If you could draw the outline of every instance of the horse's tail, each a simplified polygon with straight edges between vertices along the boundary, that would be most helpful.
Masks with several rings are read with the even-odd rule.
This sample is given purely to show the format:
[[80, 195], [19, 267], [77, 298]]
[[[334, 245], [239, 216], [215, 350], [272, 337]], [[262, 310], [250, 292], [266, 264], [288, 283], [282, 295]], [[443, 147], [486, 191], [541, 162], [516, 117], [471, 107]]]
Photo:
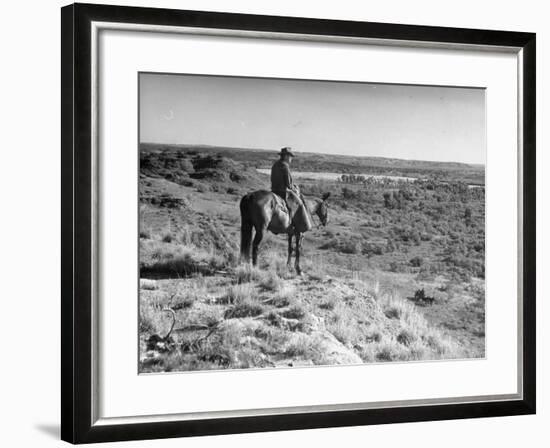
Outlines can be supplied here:
[[250, 196], [247, 194], [242, 198], [240, 203], [241, 221], [241, 261], [250, 262], [250, 256], [252, 237], [252, 230], [253, 226], [250, 217], [250, 212], [249, 208], [250, 200]]

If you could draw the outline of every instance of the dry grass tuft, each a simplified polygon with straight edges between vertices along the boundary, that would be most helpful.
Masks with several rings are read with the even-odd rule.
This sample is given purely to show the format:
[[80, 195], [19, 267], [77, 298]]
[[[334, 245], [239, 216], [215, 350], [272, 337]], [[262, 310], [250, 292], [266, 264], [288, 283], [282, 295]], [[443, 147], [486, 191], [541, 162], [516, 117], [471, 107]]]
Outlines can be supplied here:
[[408, 329], [402, 329], [399, 333], [396, 338], [397, 342], [406, 346], [410, 346], [411, 344], [417, 340], [417, 335], [412, 331]]
[[224, 319], [231, 319], [251, 317], [255, 317], [260, 315], [264, 312], [264, 308], [260, 304], [249, 302], [245, 302], [236, 305], [233, 307], [228, 309], [224, 314]]
[[265, 272], [263, 277], [260, 282], [260, 286], [264, 289], [268, 291], [279, 291], [283, 286], [283, 280], [280, 278], [275, 270], [270, 270]]
[[155, 280], [145, 279], [140, 279], [140, 288], [146, 290], [154, 290], [158, 289], [158, 286], [156, 281]]
[[285, 356], [292, 358], [296, 358], [309, 359], [313, 360], [319, 357], [319, 349], [318, 345], [315, 340], [303, 334], [297, 333], [292, 339], [288, 345], [285, 351]]
[[224, 315], [224, 319], [232, 319], [258, 316], [264, 312], [264, 306], [258, 302], [254, 286], [250, 283], [245, 283], [234, 285], [228, 288], [226, 295], [226, 302], [234, 305], [228, 309], [227, 309]]
[[226, 302], [232, 304], [236, 304], [236, 305], [252, 301], [255, 297], [255, 291], [254, 286], [248, 283], [233, 285], [230, 287], [228, 289], [225, 296]]
[[299, 320], [303, 319], [306, 315], [306, 310], [302, 307], [298, 305], [294, 305], [288, 309], [281, 312], [282, 316], [288, 319], [294, 319]]
[[281, 289], [274, 293], [271, 297], [264, 301], [265, 303], [278, 308], [282, 308], [293, 305], [297, 302], [293, 297], [294, 292], [294, 287], [290, 286], [283, 286]]
[[217, 254], [212, 251], [208, 252], [194, 246], [189, 246], [166, 244], [151, 240], [144, 241], [148, 246], [147, 249], [151, 256], [153, 262], [146, 265], [141, 266], [141, 276], [154, 275], [164, 275], [180, 277], [186, 277], [198, 274], [211, 274], [218, 270], [222, 269], [226, 266], [227, 260], [222, 256]]
[[264, 253], [262, 264], [261, 267], [264, 271], [272, 271], [276, 273], [279, 278], [284, 279], [291, 278], [292, 274], [289, 270], [286, 263], [286, 259], [279, 254], [274, 252]]
[[396, 320], [399, 325], [397, 333], [389, 333], [378, 329], [374, 331], [369, 339], [371, 343], [361, 354], [362, 358], [368, 362], [377, 361], [382, 362], [444, 359], [455, 359], [465, 357], [466, 353], [462, 347], [453, 341], [440, 330], [429, 326], [425, 318], [409, 303], [392, 295], [383, 295], [379, 302], [384, 313], [389, 319]]
[[324, 301], [319, 304], [319, 308], [330, 311], [334, 310], [337, 305], [337, 302], [335, 298], [331, 296], [328, 296]]
[[171, 232], [167, 232], [161, 237], [162, 242], [167, 243], [171, 243], [174, 239], [174, 237]]
[[234, 276], [236, 283], [240, 284], [245, 283], [262, 281], [264, 274], [259, 268], [255, 267], [250, 264], [241, 264], [235, 269]]

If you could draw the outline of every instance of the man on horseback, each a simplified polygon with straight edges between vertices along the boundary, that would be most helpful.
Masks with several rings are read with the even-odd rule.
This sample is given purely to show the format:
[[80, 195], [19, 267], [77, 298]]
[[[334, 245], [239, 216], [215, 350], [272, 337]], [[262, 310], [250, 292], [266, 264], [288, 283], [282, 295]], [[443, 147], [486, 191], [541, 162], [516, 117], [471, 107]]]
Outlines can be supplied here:
[[300, 275], [302, 271], [300, 265], [301, 250], [304, 233], [313, 228], [312, 214], [316, 214], [322, 225], [326, 225], [328, 221], [328, 210], [326, 202], [330, 193], [323, 194], [322, 198], [305, 199], [301, 194], [297, 186], [293, 184], [289, 165], [294, 155], [289, 147], [283, 147], [279, 153], [280, 159], [273, 164], [271, 175], [272, 191], [260, 190], [248, 193], [242, 197], [239, 205], [241, 214], [241, 260], [250, 261], [250, 250], [252, 249], [252, 264], [257, 266], [259, 246], [267, 230], [275, 234], [286, 234], [288, 239], [288, 253], [287, 264], [290, 265], [293, 249], [291, 240], [295, 239], [295, 270]]

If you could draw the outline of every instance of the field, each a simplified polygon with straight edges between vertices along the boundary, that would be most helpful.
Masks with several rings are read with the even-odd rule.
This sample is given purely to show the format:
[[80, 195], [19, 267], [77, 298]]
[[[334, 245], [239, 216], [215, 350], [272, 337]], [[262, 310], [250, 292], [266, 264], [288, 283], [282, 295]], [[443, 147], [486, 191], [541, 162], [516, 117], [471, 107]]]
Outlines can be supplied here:
[[[259, 266], [255, 268], [239, 263], [240, 220], [238, 203], [244, 193], [258, 189], [269, 189], [269, 176], [263, 173], [277, 157], [274, 152], [228, 148], [142, 144], [140, 155], [140, 372], [151, 372], [320, 365], [485, 357], [485, 207], [484, 166], [477, 165], [307, 154], [300, 154], [292, 166], [293, 171], [315, 173], [296, 177], [304, 194], [315, 196], [331, 191], [328, 226], [315, 228], [305, 236], [302, 277], [286, 267], [286, 237], [269, 234], [261, 245]], [[342, 173], [339, 177], [325, 173]]]

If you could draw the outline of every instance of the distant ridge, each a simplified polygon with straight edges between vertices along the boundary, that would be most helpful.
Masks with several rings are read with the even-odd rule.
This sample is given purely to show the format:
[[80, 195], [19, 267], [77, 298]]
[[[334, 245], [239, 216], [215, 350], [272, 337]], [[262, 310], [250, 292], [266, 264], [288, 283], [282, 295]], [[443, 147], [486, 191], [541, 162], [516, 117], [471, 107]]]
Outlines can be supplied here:
[[[484, 169], [484, 164], [469, 163], [461, 162], [432, 161], [428, 160], [408, 159], [392, 158], [381, 156], [357, 156], [342, 154], [326, 153], [304, 152], [295, 151], [300, 156], [326, 156], [351, 159], [358, 159], [356, 158], [371, 160], [388, 161], [389, 163], [404, 162], [411, 164], [417, 164], [421, 165], [432, 164], [439, 166], [454, 167], [466, 167]], [[277, 154], [279, 149], [252, 148], [232, 147], [219, 146], [203, 144], [174, 144], [164, 143], [140, 142], [140, 150], [145, 151], [156, 151], [162, 148], [170, 148], [175, 150], [182, 149], [187, 150], [200, 149], [204, 149], [210, 152], [228, 151], [251, 152], [270, 153]]]
[[[371, 156], [359, 156], [304, 152], [296, 151], [297, 156], [293, 161], [293, 169], [297, 171], [322, 172], [333, 172], [345, 174], [387, 174], [421, 178], [434, 177], [441, 177], [449, 181], [459, 181], [474, 185], [485, 185], [485, 165], [454, 162], [411, 160]], [[139, 150], [144, 152], [161, 151], [175, 151], [208, 153], [214, 155], [219, 155], [240, 162], [244, 162], [254, 168], [269, 168], [276, 157], [279, 149], [246, 148], [191, 144], [167, 144], [142, 142]]]

